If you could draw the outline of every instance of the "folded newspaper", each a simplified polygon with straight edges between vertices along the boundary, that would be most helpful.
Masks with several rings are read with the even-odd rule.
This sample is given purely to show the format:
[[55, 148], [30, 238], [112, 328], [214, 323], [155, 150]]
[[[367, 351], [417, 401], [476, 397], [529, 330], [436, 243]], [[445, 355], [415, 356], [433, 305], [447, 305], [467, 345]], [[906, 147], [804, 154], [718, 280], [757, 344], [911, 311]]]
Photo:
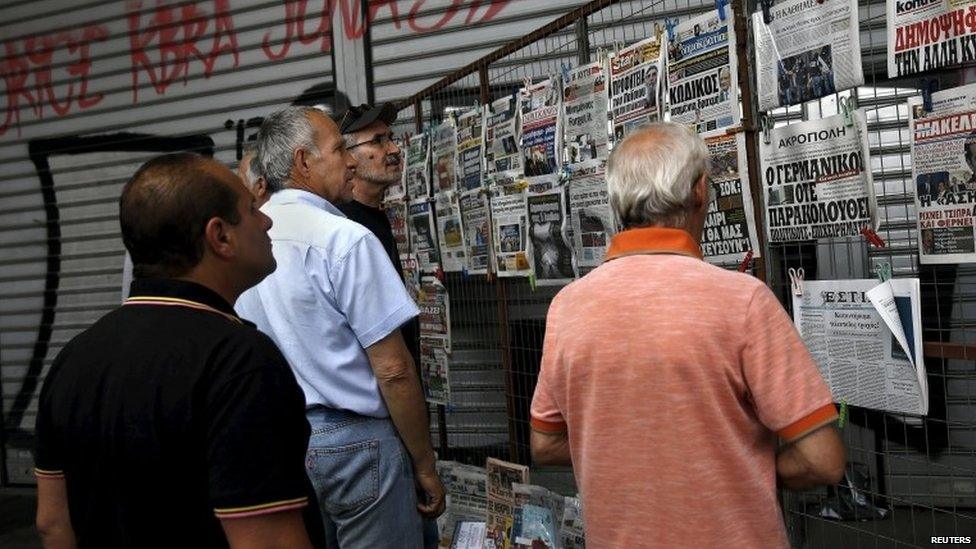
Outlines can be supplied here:
[[915, 415], [927, 415], [929, 402], [926, 371], [923, 360], [919, 278], [890, 280], [880, 284], [875, 280], [848, 280], [802, 281], [802, 290], [793, 292], [793, 313], [796, 326], [830, 388], [835, 401], [861, 407]]

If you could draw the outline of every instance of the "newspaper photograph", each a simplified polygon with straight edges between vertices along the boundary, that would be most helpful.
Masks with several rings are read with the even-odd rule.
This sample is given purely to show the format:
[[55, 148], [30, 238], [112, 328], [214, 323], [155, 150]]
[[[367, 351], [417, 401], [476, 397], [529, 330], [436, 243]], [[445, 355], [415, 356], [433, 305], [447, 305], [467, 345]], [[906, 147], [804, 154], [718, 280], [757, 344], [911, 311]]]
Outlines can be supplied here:
[[432, 129], [432, 169], [433, 193], [456, 190], [457, 147], [457, 129], [453, 117], [447, 116], [445, 121]]
[[523, 171], [525, 176], [530, 177], [541, 176], [556, 173], [560, 165], [561, 146], [559, 132], [560, 86], [557, 80], [548, 79], [520, 90], [522, 126], [522, 141]]
[[725, 6], [726, 18], [721, 20], [716, 10], [710, 10], [703, 14], [679, 23], [674, 31], [674, 40], [669, 41], [667, 47], [667, 91], [670, 121], [694, 128], [696, 132], [701, 133], [734, 125], [739, 122], [739, 109], [735, 37], [731, 5]]
[[502, 549], [510, 547], [512, 541], [511, 534], [514, 520], [515, 500], [513, 489], [513, 483], [520, 483], [525, 484], [529, 482], [529, 467], [492, 458], [487, 458], [486, 466], [487, 480], [487, 531], [483, 549]]
[[720, 131], [716, 136], [702, 136], [709, 151], [711, 172], [712, 198], [709, 206], [700, 244], [705, 260], [713, 264], [740, 263], [747, 252], [753, 250], [753, 257], [759, 257], [760, 253], [755, 226], [751, 191], [748, 186], [748, 175], [745, 136], [741, 131], [731, 135]]
[[758, 101], [760, 110], [768, 111], [781, 106], [794, 105], [864, 84], [858, 17], [858, 5], [856, 0], [788, 0], [774, 5], [770, 10], [772, 20], [769, 25], [765, 25], [762, 10], [753, 14], [752, 18], [756, 47]]
[[439, 257], [436, 242], [436, 229], [434, 223], [432, 204], [425, 198], [418, 202], [413, 202], [408, 205], [409, 231], [411, 239], [411, 253], [417, 257], [421, 271], [427, 273], [436, 272], [439, 267]]
[[520, 113], [520, 105], [515, 96], [505, 96], [491, 103], [488, 107], [486, 117], [486, 152], [487, 174], [489, 179], [500, 173], [522, 174], [522, 167]]
[[426, 134], [418, 134], [409, 138], [407, 147], [405, 172], [407, 197], [409, 202], [427, 198], [430, 192], [428, 176], [429, 172], [429, 141]]
[[420, 341], [420, 359], [421, 379], [426, 401], [433, 404], [448, 405], [450, 401], [449, 362], [449, 355], [442, 339], [430, 338], [421, 336]]
[[660, 119], [661, 63], [662, 52], [660, 43], [656, 37], [651, 37], [611, 54], [609, 74], [610, 80], [609, 103], [609, 115], [613, 125], [613, 142], [618, 143], [636, 130]]
[[490, 199], [496, 272], [499, 277], [529, 276], [532, 272], [528, 257], [527, 218], [525, 196], [525, 186], [516, 182], [509, 185], [493, 185]]
[[863, 113], [855, 110], [852, 114], [852, 124], [848, 127], [842, 114], [771, 129], [767, 138], [760, 138], [760, 173], [766, 201], [767, 236], [770, 242], [787, 242], [859, 235], [864, 228], [876, 228], [876, 204], [868, 154], [867, 127]]
[[569, 211], [572, 230], [573, 251], [579, 276], [583, 276], [602, 264], [611, 239], [616, 232], [616, 223], [610, 205], [603, 163], [599, 161], [592, 161], [580, 165], [572, 171], [569, 186]]
[[528, 230], [535, 280], [538, 285], [559, 285], [571, 282], [575, 276], [571, 246], [567, 237], [567, 211], [565, 197], [565, 189], [560, 185], [553, 185], [553, 189], [537, 192], [530, 188], [526, 196], [526, 205], [528, 220]]
[[438, 339], [442, 342], [446, 352], [451, 353], [450, 299], [446, 288], [435, 276], [423, 276], [418, 298], [420, 333], [422, 338]]
[[462, 193], [459, 198], [463, 232], [463, 238], [465, 245], [465, 255], [467, 262], [467, 272], [471, 274], [487, 274], [490, 268], [492, 252], [490, 246], [490, 209], [487, 195], [480, 190], [475, 190]]
[[466, 264], [465, 255], [465, 249], [461, 219], [460, 206], [457, 194], [453, 191], [445, 191], [437, 194], [435, 198], [435, 208], [441, 267], [444, 272], [460, 272], [464, 270]]
[[802, 281], [802, 295], [793, 295], [794, 321], [801, 336], [829, 387], [835, 401], [866, 408], [916, 415], [926, 415], [928, 411], [928, 393], [926, 369], [923, 360], [920, 289], [919, 278], [889, 280], [879, 284], [877, 280], [848, 280]]
[[407, 220], [407, 209], [405, 199], [398, 199], [388, 200], [383, 203], [383, 209], [390, 223], [398, 253], [401, 257], [409, 252], [409, 240]]
[[976, 83], [932, 94], [932, 112], [924, 112], [921, 96], [909, 99], [912, 170], [915, 192], [920, 264], [965, 263], [976, 262], [976, 237], [974, 233], [976, 207]]
[[887, 36], [887, 55], [888, 77], [892, 78], [974, 63], [976, 59], [976, 0], [888, 0], [886, 4]]
[[608, 98], [606, 92], [606, 76], [603, 62], [594, 62], [568, 71], [563, 87], [563, 127], [564, 161], [571, 165], [596, 159], [607, 160], [609, 136], [607, 121], [608, 117]]
[[475, 107], [457, 116], [457, 158], [458, 162], [457, 171], [457, 183], [459, 190], [463, 191], [482, 188], [483, 184], [483, 152], [484, 112], [481, 107]]

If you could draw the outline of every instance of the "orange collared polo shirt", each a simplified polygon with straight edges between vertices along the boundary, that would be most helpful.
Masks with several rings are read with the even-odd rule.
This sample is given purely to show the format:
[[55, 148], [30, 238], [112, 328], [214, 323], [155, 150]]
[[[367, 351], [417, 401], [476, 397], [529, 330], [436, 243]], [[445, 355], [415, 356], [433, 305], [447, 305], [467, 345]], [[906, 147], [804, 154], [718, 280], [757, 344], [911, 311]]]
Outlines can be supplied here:
[[571, 454], [583, 505], [588, 546], [600, 548], [645, 547], [787, 547], [788, 542], [777, 499], [775, 459], [778, 437], [790, 442], [837, 418], [829, 391], [786, 312], [765, 284], [750, 276], [717, 268], [703, 261], [697, 243], [683, 230], [641, 227], [615, 235], [605, 264], [560, 291], [549, 308], [540, 376], [531, 407], [533, 428], [542, 432], [568, 431]]

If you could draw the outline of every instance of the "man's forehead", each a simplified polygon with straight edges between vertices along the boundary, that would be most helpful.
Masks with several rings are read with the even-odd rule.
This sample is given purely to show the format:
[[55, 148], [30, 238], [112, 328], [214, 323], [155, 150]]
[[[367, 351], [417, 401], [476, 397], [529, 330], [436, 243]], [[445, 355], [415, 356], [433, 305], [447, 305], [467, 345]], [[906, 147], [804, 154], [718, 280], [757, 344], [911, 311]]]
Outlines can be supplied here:
[[360, 135], [373, 136], [379, 134], [386, 134], [390, 132], [390, 126], [381, 120], [377, 120], [369, 125], [348, 135]]

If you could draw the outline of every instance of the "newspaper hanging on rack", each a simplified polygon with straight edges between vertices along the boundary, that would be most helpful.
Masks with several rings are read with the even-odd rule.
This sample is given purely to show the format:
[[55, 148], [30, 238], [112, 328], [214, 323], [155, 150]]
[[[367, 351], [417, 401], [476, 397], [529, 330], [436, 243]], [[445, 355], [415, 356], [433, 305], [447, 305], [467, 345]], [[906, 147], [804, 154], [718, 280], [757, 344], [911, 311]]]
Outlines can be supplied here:
[[739, 111], [735, 35], [732, 25], [734, 20], [731, 6], [725, 6], [726, 17], [723, 21], [715, 9], [678, 24], [674, 31], [674, 39], [667, 43], [667, 90], [670, 121], [692, 127], [700, 133], [735, 125], [739, 120]]
[[866, 121], [861, 111], [853, 111], [850, 126], [846, 125], [844, 114], [772, 129], [760, 142], [761, 179], [766, 195], [767, 236], [770, 242], [787, 242], [834, 237], [857, 236], [864, 228], [876, 228], [876, 206], [868, 152]]
[[435, 276], [425, 276], [422, 280], [421, 286], [418, 296], [418, 306], [420, 310], [419, 320], [421, 337], [441, 340], [447, 352], [451, 352], [451, 338], [450, 305], [449, 297], [446, 287]]
[[457, 173], [457, 183], [459, 190], [465, 190], [480, 189], [483, 185], [483, 152], [484, 112], [481, 107], [475, 107], [457, 116], [457, 158], [458, 162]]
[[427, 198], [430, 192], [428, 179], [430, 154], [428, 137], [425, 133], [409, 137], [407, 150], [405, 174], [407, 198], [411, 202]]
[[439, 265], [439, 256], [436, 241], [436, 229], [433, 216], [433, 207], [429, 199], [423, 198], [416, 202], [410, 203], [408, 207], [409, 231], [411, 238], [411, 253], [417, 257], [422, 272], [429, 273], [437, 272]]
[[457, 130], [455, 122], [452, 116], [448, 116], [446, 120], [432, 129], [432, 177], [434, 193], [456, 190], [457, 142]]
[[932, 94], [932, 112], [924, 112], [922, 97], [909, 98], [910, 126], [913, 164], [912, 173], [915, 190], [920, 264], [927, 264], [976, 262], [976, 238], [974, 234], [976, 222], [976, 83]]
[[457, 193], [453, 191], [445, 191], [437, 194], [435, 198], [435, 208], [441, 267], [444, 272], [459, 272], [465, 270], [465, 249], [459, 202]]
[[802, 281], [802, 290], [793, 297], [794, 322], [830, 389], [835, 401], [861, 407], [915, 415], [926, 415], [928, 411], [928, 393], [926, 369], [923, 360], [920, 291], [919, 278], [907, 279], [893, 279], [880, 284], [875, 280]]
[[446, 405], [450, 404], [449, 357], [448, 352], [444, 345], [444, 340], [426, 337], [422, 335], [420, 339], [420, 355], [421, 379], [426, 401], [435, 404]]
[[559, 129], [560, 97], [561, 91], [557, 80], [548, 79], [542, 82], [534, 84], [520, 90], [522, 125], [522, 140], [523, 172], [528, 178], [556, 173], [559, 168], [561, 148]]
[[[390, 185], [386, 190], [384, 196], [384, 200], [389, 201], [406, 198], [406, 170], [404, 169], [399, 180]], [[403, 137], [394, 137], [393, 140], [399, 150], [403, 151], [407, 151], [407, 139]]]
[[466, 258], [467, 262], [467, 271], [471, 274], [487, 274], [490, 270], [492, 251], [490, 245], [490, 235], [491, 229], [488, 196], [479, 189], [462, 193], [459, 198]]
[[508, 180], [505, 185], [501, 183], [491, 186], [491, 199], [492, 239], [494, 248], [496, 272], [499, 277], [529, 276], [532, 272], [528, 257], [527, 219], [524, 180]]
[[522, 170], [522, 155], [519, 145], [522, 139], [520, 124], [520, 103], [513, 94], [494, 101], [488, 108], [486, 118], [486, 146], [487, 175], [490, 180], [498, 174], [520, 174]]
[[892, 78], [969, 64], [976, 62], [976, 0], [888, 0], [886, 4], [888, 77]]
[[604, 258], [612, 237], [617, 232], [613, 213], [610, 206], [603, 161], [596, 160], [576, 165], [572, 171], [569, 184], [569, 212], [572, 231], [573, 251], [579, 276], [583, 276], [603, 263]]
[[607, 158], [609, 138], [607, 122], [608, 112], [608, 100], [606, 92], [606, 76], [603, 62], [594, 62], [568, 71], [563, 84], [563, 128], [564, 160], [568, 165], [587, 161]]
[[384, 211], [390, 224], [397, 250], [399, 255], [403, 256], [407, 254], [409, 250], [409, 239], [407, 219], [407, 206], [405, 200], [401, 198], [386, 201], [383, 205]]
[[728, 134], [724, 132], [702, 136], [708, 149], [710, 158], [712, 193], [713, 199], [709, 205], [701, 240], [701, 248], [705, 259], [713, 264], [740, 263], [747, 252], [753, 250], [753, 257], [759, 257], [760, 253], [754, 221], [754, 214], [751, 191], [748, 186], [748, 175], [745, 136], [743, 132]]
[[858, 18], [858, 5], [856, 0], [788, 0], [777, 4], [769, 10], [773, 20], [766, 26], [761, 11], [752, 14], [752, 23], [755, 35], [759, 110], [767, 111], [780, 106], [794, 105], [864, 84]]
[[532, 267], [537, 285], [558, 285], [570, 283], [575, 277], [571, 245], [567, 236], [567, 212], [565, 196], [565, 190], [554, 176], [548, 181], [530, 186], [526, 196], [526, 205], [528, 220], [528, 231], [531, 251]]
[[609, 103], [610, 117], [612, 121], [614, 142], [618, 143], [637, 129], [660, 119], [660, 95], [661, 50], [660, 43], [657, 37], [652, 37], [622, 49], [610, 56], [610, 80]]

